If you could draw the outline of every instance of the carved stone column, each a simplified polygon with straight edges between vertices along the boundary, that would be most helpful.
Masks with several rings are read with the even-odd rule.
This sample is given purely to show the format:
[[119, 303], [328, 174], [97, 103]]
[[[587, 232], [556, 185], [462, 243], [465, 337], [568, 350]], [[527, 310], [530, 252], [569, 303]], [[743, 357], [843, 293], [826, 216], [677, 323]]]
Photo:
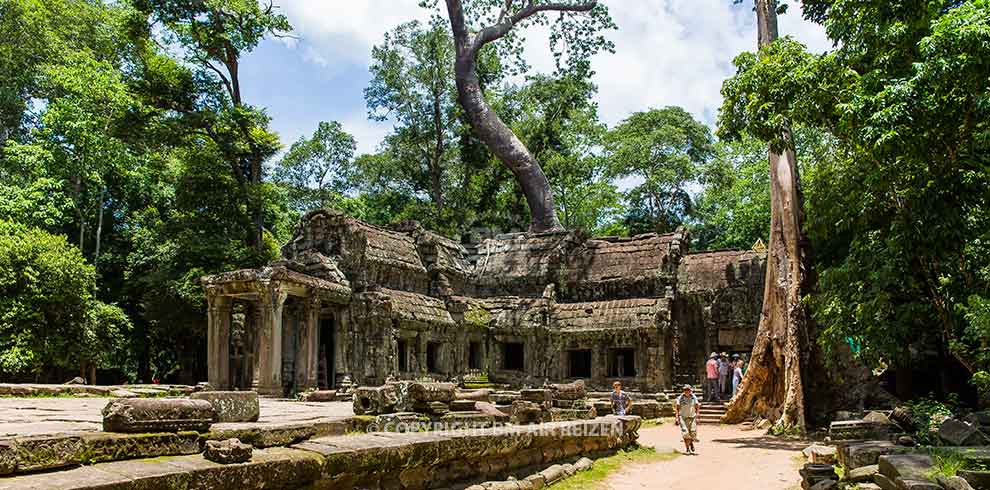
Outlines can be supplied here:
[[229, 350], [230, 338], [230, 328], [232, 304], [231, 298], [220, 294], [216, 288], [209, 288], [206, 292], [208, 307], [208, 381], [215, 389], [224, 390], [229, 388], [230, 380], [229, 368], [230, 364], [230, 354]]
[[264, 283], [259, 286], [259, 296], [260, 316], [258, 326], [258, 350], [256, 359], [257, 375], [255, 388], [260, 394], [269, 395], [282, 395], [283, 389], [281, 377], [282, 363], [282, 309], [288, 294], [276, 283]]
[[317, 387], [317, 379], [319, 355], [318, 348], [318, 331], [321, 303], [317, 290], [311, 290], [306, 300], [300, 332], [296, 366], [296, 384], [299, 390], [304, 390]]

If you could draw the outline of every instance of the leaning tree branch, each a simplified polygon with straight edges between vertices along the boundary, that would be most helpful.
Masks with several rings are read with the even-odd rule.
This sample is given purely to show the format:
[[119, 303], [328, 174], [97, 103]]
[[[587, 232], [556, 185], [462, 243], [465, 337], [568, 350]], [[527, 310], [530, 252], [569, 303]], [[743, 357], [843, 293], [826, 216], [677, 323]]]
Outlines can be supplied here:
[[[472, 52], [477, 52], [486, 44], [504, 37], [519, 23], [528, 18], [539, 13], [548, 11], [567, 12], [587, 12], [593, 9], [597, 4], [597, 0], [576, 4], [561, 3], [557, 2], [541, 4], [537, 4], [533, 0], [529, 0], [525, 7], [507, 19], [503, 20], [506, 13], [505, 8], [499, 18], [500, 22], [484, 28], [476, 35], [471, 43]], [[460, 0], [447, 0], [456, 2], [460, 4]], [[507, 8], [512, 3], [507, 1]]]

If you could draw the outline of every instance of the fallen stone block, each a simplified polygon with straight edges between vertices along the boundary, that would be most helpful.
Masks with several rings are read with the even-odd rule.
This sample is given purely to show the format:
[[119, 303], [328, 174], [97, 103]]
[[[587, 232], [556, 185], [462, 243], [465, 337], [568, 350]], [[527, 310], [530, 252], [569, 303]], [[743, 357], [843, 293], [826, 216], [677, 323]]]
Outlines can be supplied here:
[[652, 400], [645, 400], [643, 401], [634, 401], [630, 408], [630, 414], [642, 417], [648, 419], [654, 419], [660, 417], [660, 403]]
[[520, 399], [523, 400], [538, 403], [545, 403], [549, 402], [553, 399], [551, 390], [547, 389], [524, 389], [520, 391]]
[[441, 417], [439, 421], [443, 426], [443, 430], [479, 429], [493, 427], [497, 421], [504, 421], [508, 417], [497, 418], [479, 411], [472, 411], [470, 412], [450, 412]]
[[460, 412], [461, 411], [474, 411], [476, 408], [477, 401], [473, 400], [458, 399], [451, 402], [449, 406], [450, 411]]
[[464, 390], [457, 390], [455, 393], [455, 399], [458, 400], [489, 401], [490, 397], [493, 392], [491, 389], [483, 388], [484, 389]]
[[86, 380], [83, 378], [78, 376], [62, 384], [69, 385], [83, 385], [87, 384]]
[[871, 482], [874, 480], [874, 476], [879, 472], [879, 465], [869, 465], [847, 470], [843, 477], [844, 482], [856, 483]]
[[574, 408], [575, 400], [566, 400], [554, 399], [552, 402], [552, 407], [555, 408], [571, 409]]
[[257, 392], [251, 391], [211, 391], [190, 394], [190, 398], [196, 400], [205, 400], [211, 404], [215, 413], [215, 422], [256, 422], [260, 415], [260, 406]]
[[883, 490], [899, 490], [895, 482], [891, 479], [880, 473], [879, 473], [874, 476], [874, 483], [879, 486]]
[[508, 421], [509, 415], [493, 404], [485, 402], [476, 402], [475, 406], [475, 410], [490, 416], [495, 417], [496, 420], [501, 422]]
[[812, 463], [823, 464], [835, 464], [837, 459], [836, 457], [837, 451], [835, 447], [815, 444], [804, 449], [803, 452], [804, 456]]
[[29, 385], [4, 383], [0, 385], [0, 395], [7, 396], [31, 396], [37, 394], [37, 389]]
[[869, 411], [863, 418], [864, 421], [883, 424], [890, 424], [891, 422], [890, 417], [882, 412], [876, 411]]
[[878, 464], [879, 456], [891, 454], [903, 454], [911, 452], [912, 448], [903, 446], [899, 446], [887, 440], [877, 441], [854, 442], [844, 443], [839, 446], [838, 457], [839, 463], [849, 469], [876, 464]]
[[490, 402], [499, 405], [511, 405], [515, 401], [521, 399], [520, 394], [516, 392], [494, 392], [489, 396]]
[[139, 396], [138, 394], [133, 392], [129, 390], [121, 389], [115, 389], [109, 393], [111, 397], [118, 398], [138, 398]]
[[830, 479], [826, 479], [818, 482], [811, 486], [809, 490], [830, 490], [836, 487], [838, 483], [837, 481]]
[[399, 387], [400, 397], [412, 402], [444, 402], [448, 403], [455, 399], [456, 386], [452, 383], [407, 382], [400, 382]]
[[243, 463], [251, 460], [253, 451], [253, 446], [243, 443], [237, 439], [230, 439], [222, 441], [206, 441], [206, 446], [203, 455], [205, 459], [221, 464]]
[[561, 479], [565, 477], [565, 473], [563, 468], [561, 465], [555, 464], [539, 472], [539, 473], [544, 479], [547, 485], [551, 485]]
[[557, 384], [551, 384], [549, 387], [552, 393], [553, 399], [566, 400], [574, 400], [586, 398], [586, 388], [583, 380], [577, 380], [571, 383]]
[[924, 480], [933, 464], [932, 458], [926, 454], [902, 454], [900, 455], [889, 455], [879, 456], [879, 473], [894, 481], [900, 478], [911, 480]]
[[850, 488], [850, 490], [883, 490], [880, 486], [872, 482], [864, 482], [858, 484], [855, 486]]
[[8, 440], [0, 440], [0, 476], [16, 472], [17, 463], [16, 452], [12, 441]]
[[549, 409], [550, 416], [549, 420], [554, 422], [561, 421], [584, 420], [589, 420], [597, 417], [594, 407], [586, 409], [569, 409], [553, 408]]
[[302, 401], [307, 402], [331, 402], [337, 400], [337, 390], [318, 390], [304, 393], [302, 397]]
[[975, 446], [988, 443], [987, 436], [982, 433], [977, 426], [955, 418], [948, 418], [941, 423], [938, 433], [940, 439], [948, 445], [957, 446]]
[[16, 460], [16, 472], [24, 472], [45, 470], [80, 464], [80, 455], [83, 451], [83, 441], [79, 436], [71, 435], [46, 436], [37, 436], [21, 437], [14, 439], [13, 444]]
[[890, 431], [890, 424], [886, 424], [861, 420], [848, 420], [846, 421], [835, 421], [830, 424], [829, 435], [832, 440], [873, 439], [886, 439]]
[[947, 477], [943, 475], [936, 475], [935, 478], [939, 485], [946, 490], [974, 490], [973, 486], [965, 479], [959, 476]]
[[585, 471], [590, 470], [593, 464], [593, 461], [585, 457], [583, 457], [573, 464], [578, 471]]
[[985, 471], [965, 470], [959, 470], [957, 476], [962, 478], [975, 489], [980, 490], [984, 490], [990, 487], [990, 472]]
[[517, 424], [541, 423], [549, 420], [550, 416], [550, 412], [541, 405], [531, 401], [521, 400], [517, 400], [512, 404], [513, 410], [511, 420]]
[[898, 478], [894, 481], [899, 490], [944, 490], [941, 486], [933, 482], [926, 479], [910, 479]]
[[103, 430], [109, 432], [137, 433], [142, 432], [175, 432], [189, 430], [204, 432], [208, 430], [212, 423], [215, 415], [213, 407], [208, 401], [188, 399], [115, 399], [109, 402], [103, 410]]
[[531, 475], [527, 476], [524, 480], [530, 482], [533, 486], [534, 490], [539, 490], [545, 487], [547, 483], [543, 475], [538, 473]]
[[354, 389], [353, 396], [353, 410], [356, 415], [376, 415], [395, 412], [398, 399], [398, 387], [394, 384], [390, 384], [378, 387], [359, 387]]

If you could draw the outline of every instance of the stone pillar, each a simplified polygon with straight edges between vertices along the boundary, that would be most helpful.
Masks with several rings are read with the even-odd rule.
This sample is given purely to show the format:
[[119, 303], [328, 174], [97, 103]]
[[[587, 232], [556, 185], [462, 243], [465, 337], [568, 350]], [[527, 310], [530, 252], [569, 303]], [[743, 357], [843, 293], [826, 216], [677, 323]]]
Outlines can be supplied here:
[[296, 362], [296, 385], [300, 391], [317, 387], [318, 361], [319, 363], [318, 340], [319, 335], [318, 331], [321, 305], [321, 300], [315, 290], [309, 292], [305, 305], [299, 333], [299, 341]]
[[230, 297], [221, 295], [215, 290], [208, 290], [206, 295], [208, 303], [208, 381], [215, 389], [222, 390], [228, 389], [230, 384], [230, 354], [229, 350], [232, 301]]
[[276, 284], [263, 284], [259, 289], [259, 301], [260, 311], [257, 336], [256, 375], [253, 386], [260, 394], [281, 396], [283, 392], [281, 376], [282, 364], [282, 310], [287, 294]]

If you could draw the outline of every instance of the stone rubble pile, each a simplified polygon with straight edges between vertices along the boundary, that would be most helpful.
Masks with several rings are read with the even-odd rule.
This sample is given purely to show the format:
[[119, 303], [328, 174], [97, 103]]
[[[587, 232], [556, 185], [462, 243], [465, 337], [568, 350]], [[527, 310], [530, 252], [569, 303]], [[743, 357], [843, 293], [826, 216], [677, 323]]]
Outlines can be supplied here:
[[354, 390], [352, 402], [355, 414], [360, 415], [376, 416], [375, 423], [372, 429], [403, 432], [421, 430], [427, 424], [433, 423], [444, 428], [478, 428], [491, 427], [497, 422], [507, 421], [508, 416], [489, 403], [491, 394], [489, 390], [470, 390], [460, 394], [453, 383], [399, 381], [376, 387], [359, 387]]
[[548, 384], [546, 388], [520, 390], [518, 399], [512, 402], [512, 422], [518, 424], [528, 424], [550, 422], [593, 419], [597, 416], [595, 406], [588, 401], [584, 383], [581, 379], [572, 383], [560, 384]]

